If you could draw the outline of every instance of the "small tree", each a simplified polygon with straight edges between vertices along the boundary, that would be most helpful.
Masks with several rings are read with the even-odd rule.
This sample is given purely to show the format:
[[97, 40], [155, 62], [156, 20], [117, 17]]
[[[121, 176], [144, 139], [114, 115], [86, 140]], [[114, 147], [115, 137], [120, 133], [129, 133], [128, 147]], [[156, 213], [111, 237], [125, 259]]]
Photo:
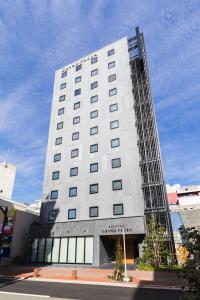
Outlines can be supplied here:
[[140, 261], [146, 264], [153, 265], [151, 266], [157, 267], [162, 264], [166, 264], [167, 262], [167, 257], [169, 256], [169, 252], [167, 248], [165, 236], [165, 229], [155, 221], [154, 217], [150, 218], [148, 223], [147, 226], [147, 233], [144, 240], [143, 252], [143, 256]]
[[187, 292], [183, 293], [181, 297], [182, 299], [195, 300], [199, 300], [200, 298], [200, 229], [199, 229], [192, 227], [193, 228], [188, 228], [182, 232], [186, 237], [186, 243], [185, 245], [188, 251], [189, 251], [190, 257], [187, 261], [182, 270], [180, 274], [183, 278], [187, 279], [189, 283], [189, 292]]
[[113, 277], [117, 280], [122, 280], [123, 278], [123, 273], [124, 269], [123, 262], [123, 250], [120, 238], [119, 237], [116, 243], [115, 255], [116, 259], [116, 263], [115, 268], [113, 273]]

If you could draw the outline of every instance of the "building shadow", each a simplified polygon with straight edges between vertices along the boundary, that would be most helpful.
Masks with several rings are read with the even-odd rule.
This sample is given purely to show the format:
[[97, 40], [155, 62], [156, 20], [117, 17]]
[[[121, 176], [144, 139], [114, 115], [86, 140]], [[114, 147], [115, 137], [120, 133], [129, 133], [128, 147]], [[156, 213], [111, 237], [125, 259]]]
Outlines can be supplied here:
[[187, 286], [187, 281], [185, 280], [181, 280], [176, 273], [172, 272], [164, 272], [152, 271], [147, 281], [145, 278], [137, 282], [137, 286], [133, 291], [130, 300], [146, 300], [144, 299], [153, 300], [181, 300], [181, 297], [183, 293], [183, 289]]

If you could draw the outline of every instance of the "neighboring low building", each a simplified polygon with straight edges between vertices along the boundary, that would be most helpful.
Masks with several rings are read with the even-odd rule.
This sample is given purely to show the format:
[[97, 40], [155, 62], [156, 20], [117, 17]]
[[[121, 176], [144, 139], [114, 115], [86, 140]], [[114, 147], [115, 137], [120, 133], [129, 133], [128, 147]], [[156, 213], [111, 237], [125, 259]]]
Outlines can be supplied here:
[[29, 204], [29, 207], [33, 208], [36, 212], [40, 213], [41, 207], [41, 199], [37, 199], [39, 200], [36, 200], [33, 202]]
[[1, 163], [0, 164], [0, 197], [2, 197], [10, 199], [12, 198], [12, 195], [15, 178], [16, 172], [16, 166], [8, 162], [3, 162]]
[[27, 254], [26, 252], [28, 239], [29, 229], [30, 225], [34, 222], [39, 222], [39, 213], [35, 211], [35, 209], [23, 204], [9, 200], [0, 198], [0, 253], [1, 263], [20, 262], [26, 258]]
[[182, 186], [180, 184], [176, 184], [171, 186], [170, 185], [166, 185], [168, 200], [171, 218], [175, 245], [176, 250], [180, 245], [185, 243], [184, 236], [180, 232], [180, 228], [186, 228], [191, 227], [200, 228], [200, 185]]

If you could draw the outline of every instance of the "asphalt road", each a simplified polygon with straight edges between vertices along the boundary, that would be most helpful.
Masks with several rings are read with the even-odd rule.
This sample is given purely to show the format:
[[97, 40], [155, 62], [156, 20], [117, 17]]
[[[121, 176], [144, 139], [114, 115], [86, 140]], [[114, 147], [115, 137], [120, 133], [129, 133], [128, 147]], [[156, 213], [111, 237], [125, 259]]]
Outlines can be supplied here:
[[[42, 296], [49, 296], [55, 298], [57, 298], [87, 300], [145, 300], [178, 300], [180, 291], [174, 290], [153, 289], [139, 288], [119, 287], [109, 286], [95, 285], [77, 284], [61, 283], [28, 281], [26, 280], [16, 281], [6, 278], [0, 278], [0, 299], [9, 300], [19, 299], [23, 300], [30, 299], [54, 299]], [[27, 296], [12, 294], [8, 293], [33, 294], [31, 296]]]

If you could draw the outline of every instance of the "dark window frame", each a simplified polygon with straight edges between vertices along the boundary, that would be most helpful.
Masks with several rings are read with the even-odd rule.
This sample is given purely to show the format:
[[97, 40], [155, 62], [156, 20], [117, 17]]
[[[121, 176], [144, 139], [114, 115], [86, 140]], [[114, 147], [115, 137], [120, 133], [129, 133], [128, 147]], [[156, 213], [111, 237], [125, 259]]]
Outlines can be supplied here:
[[[110, 127], [111, 131], [113, 129], [119, 128], [119, 120], [112, 120], [114, 121], [110, 121]], [[115, 127], [111, 127], [114, 125], [112, 124], [117, 124], [117, 126]]]
[[[71, 152], [71, 158], [74, 158], [79, 156], [79, 148], [75, 148], [77, 149], [72, 149]], [[75, 151], [77, 151], [77, 155], [73, 156], [72, 157], [72, 153]]]
[[[98, 152], [98, 144], [97, 143], [95, 144], [90, 145], [90, 153], [92, 153]], [[93, 146], [97, 146], [97, 151], [93, 151], [91, 152], [91, 147]]]
[[97, 63], [98, 61], [98, 57], [96, 56], [94, 57], [92, 57], [91, 60], [91, 64]]
[[[76, 209], [68, 209], [68, 220], [76, 219]], [[75, 212], [75, 216], [74, 217], [70, 217], [70, 213], [72, 212]]]
[[[64, 122], [63, 121], [58, 123], [57, 124], [57, 130], [63, 129]], [[61, 125], [62, 123], [62, 127], [58, 127]]]
[[[90, 166], [90, 173], [94, 173], [98, 172], [98, 162], [94, 162], [96, 163], [91, 163]], [[92, 166], [97, 166], [97, 169], [94, 171], [91, 170]]]
[[76, 72], [81, 70], [82, 68], [82, 64], [78, 64], [77, 66], [76, 64]]
[[[124, 215], [124, 207], [123, 203], [118, 203], [120, 204], [113, 204], [113, 215], [117, 216], [118, 215]], [[115, 213], [115, 208], [120, 206], [122, 209], [122, 213]]]
[[[50, 198], [51, 200], [55, 200], [58, 199], [58, 190], [52, 190], [50, 194]], [[52, 195], [54, 195], [52, 194], [56, 193], [56, 196], [53, 197]]]
[[[76, 187], [70, 187], [69, 190], [69, 197], [71, 198], [72, 197], [76, 197], [77, 195], [78, 188]], [[75, 195], [71, 195], [71, 191], [74, 190], [76, 191], [76, 194]]]
[[[70, 177], [73, 177], [78, 176], [78, 171], [78, 167], [72, 167], [74, 168], [70, 168]], [[72, 171], [73, 171], [76, 170], [77, 172], [74, 176], [72, 173]]]
[[108, 57], [114, 55], [115, 53], [115, 49], [114, 48], [112, 49], [107, 51], [107, 55]]
[[74, 91], [74, 96], [77, 96], [81, 94], [81, 88], [79, 88]]
[[[80, 116], [77, 116], [73, 118], [73, 125], [79, 124], [80, 122]], [[78, 120], [78, 122], [75, 121]]]
[[[109, 107], [109, 112], [112, 112], [110, 113], [117, 111], [118, 110], [118, 103], [114, 103], [112, 104], [110, 104]], [[117, 107], [117, 109], [112, 110], [111, 107], [114, 107], [114, 105]]]
[[[55, 141], [55, 145], [61, 145], [62, 144], [62, 137], [57, 137]], [[61, 141], [61, 142], [58, 143], [58, 141]]]
[[115, 66], [115, 61], [112, 61], [108, 63], [108, 69], [114, 68]]
[[[117, 180], [113, 180], [112, 183], [112, 191], [114, 191], [123, 190], [122, 181], [121, 179]], [[117, 183], [120, 182], [121, 184], [121, 188], [116, 188], [118, 189], [114, 188], [115, 183]]]
[[94, 81], [96, 82], [91, 83], [91, 90], [92, 90], [98, 87], [98, 81]]
[[64, 114], [65, 108], [63, 107], [59, 109], [58, 110], [58, 116]]
[[[115, 148], [120, 146], [120, 138], [113, 138], [115, 139], [111, 139], [111, 148]], [[112, 143], [112, 142], [117, 141], [118, 139], [118, 143], [119, 142], [117, 146], [113, 146]]]
[[[60, 177], [60, 171], [53, 171], [52, 174], [52, 180], [58, 180]], [[54, 178], [55, 173], [56, 174], [58, 174], [58, 177]]]
[[[91, 127], [90, 130], [90, 134], [91, 136], [97, 134], [98, 134], [98, 126], [93, 126], [95, 127]], [[92, 130], [95, 128], [97, 128], [97, 131], [94, 133], [92, 133]]]
[[[61, 161], [61, 157], [61, 153], [58, 153], [54, 154], [54, 162]], [[60, 159], [56, 160], [55, 161], [55, 157], [57, 157], [57, 155]], [[59, 155], [60, 156], [58, 156], [58, 155]]]
[[[50, 212], [49, 210], [48, 217], [48, 221], [55, 221], [57, 215], [57, 211], [55, 210], [51, 210]], [[51, 217], [50, 219], [50, 214], [52, 214], [53, 212], [54, 216], [53, 218]]]
[[67, 71], [62, 71], [61, 76], [61, 78], [63, 78], [67, 76]]
[[59, 98], [59, 102], [61, 102], [65, 101], [66, 97], [66, 95], [61, 95]]
[[[89, 194], [95, 194], [99, 193], [99, 184], [97, 183], [93, 184], [90, 184], [89, 189]], [[97, 186], [97, 191], [96, 192], [92, 192], [91, 189], [92, 187], [96, 186]]]
[[[76, 102], [75, 102], [73, 107], [75, 107], [73, 109], [75, 110], [80, 108], [80, 101]], [[78, 107], [75, 106], [78, 105]]]
[[[97, 206], [91, 206], [93, 207], [89, 207], [89, 217], [91, 218], [100, 216], [99, 215], [99, 207]], [[92, 215], [91, 213], [92, 209], [96, 209], [97, 210], [97, 214], [96, 215]]]
[[[72, 141], [77, 140], [79, 139], [79, 132], [80, 131], [72, 133]], [[77, 136], [78, 136], [77, 138], [74, 138], [75, 133], [76, 134], [78, 134]]]
[[[112, 159], [111, 160], [111, 165], [112, 169], [119, 168], [121, 167], [121, 158], [114, 158]], [[120, 164], [116, 166], [113, 166], [113, 162], [118, 160], [120, 163]]]
[[[98, 95], [95, 95], [90, 97], [90, 102], [91, 104], [97, 102], [98, 102]], [[94, 99], [95, 99], [95, 100], [94, 101]]]
[[[91, 111], [90, 114], [90, 119], [94, 119], [94, 118], [98, 117], [98, 111], [99, 110], [93, 110], [95, 111]], [[97, 113], [95, 116], [92, 116], [93, 113]]]

